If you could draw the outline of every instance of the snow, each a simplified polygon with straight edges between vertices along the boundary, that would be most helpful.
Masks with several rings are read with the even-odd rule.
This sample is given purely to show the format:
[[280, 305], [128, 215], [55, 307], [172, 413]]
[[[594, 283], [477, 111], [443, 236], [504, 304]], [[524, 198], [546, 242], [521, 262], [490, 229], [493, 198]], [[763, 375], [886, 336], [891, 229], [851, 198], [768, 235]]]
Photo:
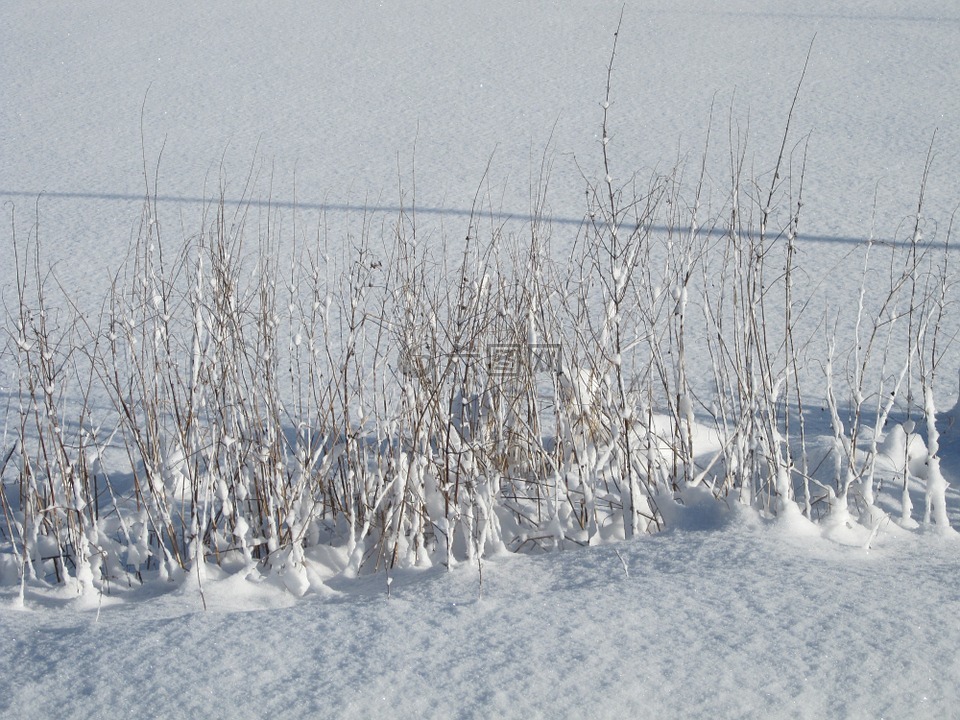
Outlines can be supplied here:
[[[445, 210], [449, 222], [468, 211], [481, 183], [495, 209], [527, 217], [531, 187], [544, 149], [549, 145], [555, 160], [549, 188], [549, 215], [579, 220], [584, 206], [579, 164], [589, 176], [597, 176], [602, 86], [620, 3], [600, 1], [560, 4], [406, 2], [356, 2], [332, 12], [287, 1], [272, 3], [267, 13], [222, 2], [161, 7], [134, 1], [108, 11], [99, 2], [9, 8], [3, 33], [4, 107], [0, 112], [0, 154], [6, 161], [0, 196], [16, 200], [22, 228], [33, 224], [33, 202], [41, 192], [41, 233], [74, 259], [59, 269], [69, 287], [85, 287], [84, 277], [106, 278], [99, 259], [124, 257], [145, 187], [144, 163], [151, 183], [159, 161], [159, 194], [191, 225], [201, 212], [195, 200], [217, 195], [222, 173], [229, 197], [240, 197], [249, 169], [260, 175], [255, 197], [310, 206], [397, 206], [401, 178], [408, 205], [415, 189], [419, 207]], [[715, 145], [725, 148], [729, 114], [763, 169], [771, 163], [810, 41], [813, 53], [793, 125], [811, 138], [802, 235], [858, 240], [872, 230], [890, 237], [914, 208], [925, 156], [936, 128], [935, 156], [927, 196], [929, 215], [942, 221], [956, 205], [954, 169], [960, 161], [960, 99], [951, 91], [959, 74], [956, 8], [947, 2], [927, 0], [904, 10], [893, 0], [868, 0], [838, 11], [834, 3], [767, 0], [734, 7], [706, 0], [660, 1], [626, 8], [614, 78], [610, 150], [618, 177], [671, 166], [679, 153], [698, 160], [713, 107]], [[806, 269], [815, 277], [833, 268], [827, 261]]]
[[[808, 46], [811, 58], [791, 127], [809, 141], [798, 249], [805, 291], [822, 302], [799, 334], [818, 332], [822, 318], [851, 333], [863, 267], [855, 245], [867, 236], [909, 242], [928, 147], [933, 149], [921, 230], [925, 239], [941, 242], [960, 195], [960, 11], [947, 0], [834, 2], [670, 0], [647, 2], [355, 2], [332, 8], [281, 0], [267, 4], [81, 2], [6, 5], [0, 33], [0, 200], [19, 239], [38, 235], [59, 279], [85, 309], [95, 311], [139, 228], [142, 195], [156, 184], [160, 220], [171, 234], [194, 232], [211, 197], [267, 199], [307, 229], [322, 223], [338, 239], [416, 202], [425, 243], [463, 232], [478, 189], [484, 208], [510, 216], [515, 229], [529, 216], [542, 156], [552, 160], [546, 207], [558, 253], [569, 247], [584, 209], [584, 179], [602, 179], [601, 142], [611, 152], [613, 182], [666, 169], [684, 157], [695, 167], [712, 127], [709, 177], [724, 188], [726, 144], [748, 143], [748, 165], [761, 174], [772, 166]], [[943, 512], [960, 524], [960, 451], [946, 412], [937, 457], [931, 459], [921, 437], [895, 416], [879, 444], [878, 472], [888, 479], [865, 523], [839, 509], [815, 525], [788, 504], [775, 520], [699, 488], [686, 491], [683, 506], [661, 503], [668, 530], [657, 535], [538, 555], [496, 553], [477, 562], [373, 574], [358, 572], [363, 549], [321, 548], [276, 564], [276, 574], [216, 565], [104, 594], [92, 590], [93, 566], [79, 567], [76, 578], [88, 588], [9, 585], [17, 570], [8, 554], [0, 562], [0, 714], [13, 717], [164, 716], [455, 717], [946, 717], [955, 714], [960, 690], [960, 592], [956, 587], [960, 540], [944, 530]], [[899, 528], [901, 486], [889, 479], [907, 471], [907, 499], [930, 492], [937, 523], [909, 531]], [[945, 359], [935, 405], [947, 408], [956, 397], [957, 354]], [[612, 34], [623, 6], [610, 108], [600, 108]], [[812, 449], [835, 447], [826, 413], [811, 422]], [[14, 270], [8, 251], [0, 265], [0, 296], [13, 307]], [[570, 388], [587, 407], [599, 392], [599, 379], [582, 374]], [[13, 397], [10, 358], [1, 357], [0, 397], [6, 407]], [[164, 482], [180, 484], [178, 448], [172, 447]], [[703, 430], [700, 446], [715, 451], [723, 441]], [[601, 138], [601, 110], [610, 112], [611, 134]], [[720, 198], [707, 192], [704, 215]]]
[[0, 612], [7, 651], [0, 656], [4, 711], [8, 716], [93, 715], [126, 716], [144, 711], [166, 717], [224, 716], [397, 717], [614, 717], [946, 717], [958, 703], [958, 659], [960, 595], [955, 584], [959, 543], [933, 535], [888, 535], [871, 550], [841, 545], [734, 509], [726, 510], [711, 500], [665, 534], [621, 544], [542, 556], [505, 556], [483, 561], [482, 588], [476, 567], [401, 572], [393, 575], [389, 598], [384, 575], [331, 581], [327, 593], [298, 599], [236, 576], [205, 585], [207, 612], [202, 611], [195, 583], [186, 580], [174, 591], [97, 608], [27, 596], [29, 610]]

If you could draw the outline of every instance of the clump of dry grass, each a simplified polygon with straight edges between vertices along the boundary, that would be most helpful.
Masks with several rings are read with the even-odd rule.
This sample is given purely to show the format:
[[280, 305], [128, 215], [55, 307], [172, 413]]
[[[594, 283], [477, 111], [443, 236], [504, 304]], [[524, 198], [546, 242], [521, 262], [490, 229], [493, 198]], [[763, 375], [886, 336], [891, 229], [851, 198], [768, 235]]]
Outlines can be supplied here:
[[[411, 207], [377, 233], [367, 218], [349, 243], [284, 235], [276, 210], [219, 198], [211, 203], [196, 234], [173, 243], [164, 234], [155, 198], [146, 198], [138, 242], [116, 276], [95, 322], [80, 314], [43, 265], [38, 238], [12, 239], [17, 275], [16, 296], [7, 311], [6, 342], [17, 384], [5, 415], [0, 550], [20, 582], [74, 582], [81, 591], [194, 572], [201, 581], [208, 563], [275, 574], [296, 594], [307, 591], [310, 550], [326, 543], [344, 548], [347, 573], [422, 564], [473, 562], [490, 553], [596, 542], [660, 530], [666, 521], [661, 508], [698, 484], [771, 514], [798, 509], [811, 518], [825, 501], [845, 512], [851, 491], [874, 514], [876, 442], [897, 401], [916, 410], [910, 383], [920, 383], [936, 460], [935, 413], [929, 393], [944, 346], [937, 334], [953, 278], [916, 237], [906, 248], [890, 246], [887, 283], [874, 283], [871, 257], [882, 248], [868, 242], [855, 338], [831, 338], [823, 369], [834, 437], [834, 478], [808, 457], [804, 422], [807, 393], [800, 380], [810, 338], [797, 338], [797, 322], [811, 298], [796, 295], [797, 257], [805, 146], [789, 151], [789, 122], [766, 186], [745, 175], [745, 147], [730, 150], [730, 190], [712, 213], [701, 206], [709, 144], [694, 185], [687, 187], [682, 166], [643, 185], [616, 182], [610, 141], [612, 56], [602, 119], [602, 179], [585, 178], [587, 206], [570, 255], [558, 261], [544, 207], [551, 167], [545, 155], [530, 221], [521, 234], [509, 234], [494, 213], [473, 213], [463, 243], [422, 239]], [[841, 423], [833, 355], [841, 342], [851, 344], [851, 422]], [[709, 357], [710, 382], [691, 380], [690, 357]], [[933, 484], [927, 506], [945, 524], [942, 494]], [[862, 450], [861, 429], [873, 421], [872, 445]], [[864, 299], [879, 286], [880, 304]]]

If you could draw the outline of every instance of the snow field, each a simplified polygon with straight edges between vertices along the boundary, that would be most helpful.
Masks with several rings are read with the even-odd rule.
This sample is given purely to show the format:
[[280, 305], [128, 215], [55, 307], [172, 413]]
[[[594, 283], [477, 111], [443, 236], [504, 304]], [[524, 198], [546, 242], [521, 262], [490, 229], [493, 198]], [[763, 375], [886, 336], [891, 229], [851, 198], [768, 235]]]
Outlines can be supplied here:
[[[81, 2], [66, 8], [10, 7], [1, 35], [0, 185], [18, 258], [0, 264], [7, 341], [0, 356], [0, 393], [5, 409], [0, 625], [12, 644], [0, 657], [0, 708], [10, 716], [161, 714], [371, 715], [638, 716], [949, 717], [957, 701], [956, 538], [960, 452], [955, 428], [958, 367], [949, 241], [960, 155], [960, 17], [944, 2], [789, 3], [772, 0], [735, 8], [704, 1], [626, 6], [609, 100], [609, 134], [601, 127], [603, 78], [620, 5], [597, 1], [577, 5], [356, 3], [335, 13], [276, 2], [268, 13], [216, 3], [166, 8]], [[506, 382], [490, 374], [488, 348], [560, 346], [564, 366]], [[778, 184], [771, 180], [790, 100], [815, 33]], [[768, 188], [776, 188], [766, 236], [758, 230]], [[41, 257], [36, 277], [27, 252], [39, 238]]]
[[3, 701], [9, 716], [117, 716], [145, 708], [168, 717], [188, 717], [216, 706], [218, 714], [247, 718], [277, 712], [317, 717], [397, 716], [528, 717], [636, 716], [945, 717], [956, 704], [958, 627], [947, 619], [960, 610], [955, 585], [957, 542], [934, 535], [889, 535], [871, 551], [840, 545], [736, 509], [729, 511], [712, 501], [691, 507], [693, 530], [680, 517], [668, 533], [627, 543], [538, 557], [512, 556], [484, 560], [482, 599], [476, 567], [397, 572], [388, 599], [382, 575], [332, 583], [335, 590], [296, 601], [278, 589], [235, 578], [209, 586], [206, 613], [190, 580], [176, 592], [96, 608], [34, 600], [34, 611], [4, 612], [0, 618], [10, 651], [2, 656], [3, 677], [34, 678], [32, 682], [10, 682]]

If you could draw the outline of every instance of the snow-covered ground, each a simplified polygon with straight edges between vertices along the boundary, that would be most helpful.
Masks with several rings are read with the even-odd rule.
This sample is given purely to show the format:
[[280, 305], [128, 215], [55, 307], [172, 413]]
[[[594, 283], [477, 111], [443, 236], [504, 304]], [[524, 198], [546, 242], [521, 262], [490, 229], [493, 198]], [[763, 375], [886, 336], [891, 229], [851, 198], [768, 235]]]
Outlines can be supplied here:
[[934, 536], [888, 537], [870, 552], [801, 534], [714, 506], [709, 515], [694, 518], [695, 529], [678, 529], [631, 543], [540, 557], [514, 556], [484, 561], [482, 589], [476, 568], [411, 572], [395, 577], [389, 599], [383, 576], [333, 583], [327, 595], [310, 595], [296, 602], [237, 578], [208, 585], [205, 614], [194, 583], [166, 595], [82, 609], [31, 597], [31, 611], [5, 611], [0, 615], [6, 650], [0, 659], [6, 715], [15, 717], [151, 715], [169, 717], [260, 717], [277, 713], [303, 717], [680, 717], [950, 717], [957, 707], [960, 594], [956, 584], [958, 543]]
[[[286, 1], [241, 9], [223, 1], [165, 7], [135, 1], [119, 7], [92, 2], [5, 7], [0, 153], [4, 160], [0, 197], [15, 202], [21, 230], [31, 227], [38, 194], [41, 237], [71, 260], [60, 265], [63, 281], [83, 292], [125, 253], [138, 224], [145, 160], [152, 185], [155, 166], [160, 165], [158, 192], [189, 231], [196, 227], [201, 209], [189, 199], [215, 197], [222, 172], [229, 197], [239, 197], [250, 167], [260, 170], [256, 196], [308, 207], [398, 205], [401, 183], [408, 205], [415, 188], [419, 207], [466, 211], [484, 181], [495, 209], [526, 216], [542, 153], [549, 143], [554, 161], [548, 204], [551, 215], [579, 220], [584, 212], [582, 174], [599, 177], [599, 107], [620, 2], [538, 3], [357, 2], [333, 11]], [[770, 170], [807, 50], [813, 41], [809, 70], [794, 119], [796, 138], [811, 134], [802, 233], [838, 239], [893, 235], [914, 210], [926, 152], [938, 131], [926, 198], [929, 217], [945, 222], [956, 203], [956, 166], [960, 165], [958, 11], [946, 0], [831, 2], [668, 0], [626, 5], [614, 77], [611, 150], [618, 179], [668, 169], [682, 155], [698, 163], [713, 107], [717, 188], [727, 190], [725, 158], [731, 114], [747, 141], [758, 172]], [[445, 216], [459, 236], [462, 217]], [[829, 261], [808, 270], [832, 269]]]
[[[747, 165], [760, 176], [772, 167], [808, 47], [811, 57], [792, 123], [795, 140], [809, 135], [798, 263], [825, 310], [807, 313], [810, 334], [826, 315], [848, 325], [862, 272], [855, 244], [866, 236], [909, 240], [927, 151], [934, 150], [924, 196], [924, 236], [939, 243], [960, 197], [960, 10], [947, 0], [828, 2], [668, 0], [652, 2], [355, 2], [334, 8], [296, 4], [86, 2], [5, 5], [0, 30], [0, 194], [11, 235], [38, 235], [60, 281], [84, 309], [98, 310], [107, 284], [138, 233], [143, 192], [155, 189], [168, 232], [194, 233], [210, 197], [241, 198], [251, 169], [257, 177], [250, 192], [315, 229], [322, 211], [332, 239], [355, 233], [372, 211], [417, 203], [426, 237], [461, 236], [479, 186], [483, 203], [522, 228], [544, 153], [553, 161], [547, 204], [556, 251], [570, 245], [584, 211], [584, 181], [600, 178], [600, 109], [614, 28], [624, 8], [613, 85], [611, 154], [618, 181], [687, 163], [693, 174], [712, 126], [707, 206], [728, 188], [725, 149], [747, 137]], [[800, 520], [761, 520], [753, 511], [693, 495], [662, 534], [623, 543], [538, 555], [494, 556], [477, 566], [407, 570], [388, 575], [313, 577], [312, 591], [298, 600], [273, 582], [210, 573], [201, 586], [194, 577], [77, 599], [75, 589], [28, 587], [21, 610], [15, 588], [0, 589], [0, 713], [10, 716], [293, 716], [948, 717], [957, 714], [960, 540], [925, 528], [907, 533], [887, 520], [878, 527], [812, 527]], [[957, 398], [955, 352], [945, 360], [937, 404], [947, 408]], [[941, 448], [948, 481], [960, 483], [960, 446], [948, 430]], [[0, 290], [5, 307], [15, 305], [13, 267], [6, 250], [0, 263]], [[13, 392], [9, 357], [0, 358], [0, 389], [6, 405]], [[960, 501], [951, 487], [947, 511], [960, 526]], [[952, 315], [945, 322], [945, 338], [960, 328]], [[343, 566], [335, 557], [317, 571]], [[811, 426], [829, 436], [828, 421]]]
[[384, 575], [331, 583], [328, 593], [292, 600], [275, 589], [259, 588], [237, 577], [207, 585], [205, 613], [194, 582], [165, 595], [82, 608], [30, 597], [30, 610], [0, 612], [5, 651], [0, 658], [4, 713], [11, 717], [89, 716], [256, 717], [279, 714], [300, 717], [890, 717], [941, 718], [953, 716], [959, 701], [960, 594], [956, 581], [960, 543], [935, 536], [886, 535], [870, 552], [808, 535], [804, 529], [760, 522], [752, 515], [724, 509], [713, 501], [669, 532], [635, 542], [543, 556], [501, 556], [482, 563], [482, 588], [476, 567], [410, 571], [395, 576], [388, 599]]

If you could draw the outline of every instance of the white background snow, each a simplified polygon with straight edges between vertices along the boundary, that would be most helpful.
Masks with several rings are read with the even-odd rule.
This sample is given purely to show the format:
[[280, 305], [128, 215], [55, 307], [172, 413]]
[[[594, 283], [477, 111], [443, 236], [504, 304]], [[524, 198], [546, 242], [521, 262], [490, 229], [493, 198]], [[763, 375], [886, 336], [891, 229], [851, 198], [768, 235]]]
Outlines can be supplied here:
[[[224, 179], [227, 197], [238, 198], [251, 167], [260, 173], [254, 196], [300, 205], [307, 216], [326, 205], [333, 234], [355, 229], [358, 213], [341, 209], [415, 203], [456, 236], [482, 181], [491, 208], [523, 217], [545, 148], [554, 161], [547, 206], [557, 219], [582, 216], [584, 179], [598, 174], [599, 108], [614, 29], [624, 7], [614, 80], [612, 156], [618, 173], [641, 176], [701, 154], [713, 106], [715, 143], [725, 147], [729, 116], [745, 131], [758, 172], [771, 167], [807, 49], [814, 45], [793, 123], [798, 136], [810, 134], [800, 263], [838, 308], [856, 293], [857, 264], [844, 265], [852, 242], [870, 234], [899, 239], [915, 206], [926, 153], [937, 130], [926, 196], [927, 237], [941, 238], [960, 196], [960, 9], [945, 0], [678, 2], [350, 2], [348, 3], [3, 3], [0, 33], [0, 193], [6, 223], [25, 238], [39, 217], [39, 235], [61, 281], [83, 301], [96, 302], [136, 233], [146, 169], [169, 213], [190, 228]], [[0, 608], [0, 711], [10, 716], [298, 716], [669, 717], [673, 716], [946, 717], [957, 714], [960, 542], [930, 534], [881, 534], [870, 551], [796, 533], [792, 528], [712, 506], [683, 514], [668, 533], [622, 545], [538, 557], [500, 557], [484, 562], [482, 592], [476, 567], [399, 574], [387, 599], [385, 577], [329, 581], [329, 593], [297, 599], [238, 577], [208, 583], [206, 614], [191, 582], [168, 595], [151, 588], [100, 604], [28, 592], [26, 611]], [[11, 263], [0, 259], [0, 290], [10, 303]], [[555, 224], [557, 245], [576, 228]], [[951, 403], [957, 388], [940, 388]]]

